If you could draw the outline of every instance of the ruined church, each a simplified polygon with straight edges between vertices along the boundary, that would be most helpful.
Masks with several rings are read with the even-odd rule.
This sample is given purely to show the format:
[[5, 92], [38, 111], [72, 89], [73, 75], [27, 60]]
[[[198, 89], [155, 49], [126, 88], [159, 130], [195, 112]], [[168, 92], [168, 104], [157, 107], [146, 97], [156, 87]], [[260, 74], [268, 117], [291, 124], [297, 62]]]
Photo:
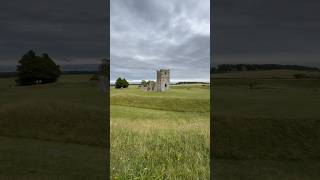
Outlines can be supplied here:
[[168, 69], [159, 69], [161, 70], [157, 70], [157, 77], [156, 82], [152, 81], [146, 82], [148, 83], [144, 86], [141, 86], [142, 89], [146, 91], [151, 91], [160, 92], [168, 90], [170, 86], [170, 70]]

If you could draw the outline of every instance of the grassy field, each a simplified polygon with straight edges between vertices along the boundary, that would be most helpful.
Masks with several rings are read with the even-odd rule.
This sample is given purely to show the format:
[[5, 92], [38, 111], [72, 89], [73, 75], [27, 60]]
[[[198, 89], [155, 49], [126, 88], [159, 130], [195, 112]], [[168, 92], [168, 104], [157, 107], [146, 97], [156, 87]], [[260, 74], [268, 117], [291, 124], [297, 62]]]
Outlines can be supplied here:
[[95, 82], [89, 82], [90, 75], [65, 75], [60, 78], [59, 82], [51, 84], [30, 86], [15, 86], [13, 78], [4, 79], [0, 79], [0, 179], [105, 179], [106, 175], [106, 145], [107, 141], [106, 136], [107, 113], [106, 108], [108, 103], [104, 96], [100, 93]]
[[[215, 161], [213, 178], [218, 179], [260, 179], [264, 180], [279, 179], [318, 179], [320, 176], [319, 170], [320, 166], [320, 113], [319, 109], [320, 105], [320, 79], [293, 79], [292, 74], [297, 73], [292, 71], [264, 71], [260, 72], [252, 72], [248, 77], [248, 72], [238, 73], [217, 74], [213, 80], [213, 119], [215, 122], [213, 143], [215, 148], [213, 149]], [[320, 76], [319, 72], [312, 72], [316, 76]], [[254, 79], [255, 75], [262, 79]], [[264, 78], [259, 77], [263, 73]], [[301, 72], [306, 74], [311, 72]], [[278, 78], [271, 78], [277, 76]]]
[[[320, 164], [320, 112], [317, 107], [320, 107], [320, 79], [294, 79], [292, 75], [298, 73], [291, 71], [264, 71], [262, 72], [250, 72], [251, 75], [236, 73], [219, 74], [213, 81], [213, 103], [214, 136], [211, 140], [214, 146], [214, 172], [211, 177], [217, 179], [269, 180], [278, 179], [318, 179]], [[90, 75], [69, 75], [61, 77], [58, 83], [25, 87], [15, 86], [13, 79], [0, 79], [0, 179], [104, 179], [106, 168], [106, 127], [106, 119], [108, 115], [105, 109], [107, 101], [100, 93], [95, 82], [89, 82]], [[209, 87], [200, 85], [175, 85], [168, 92], [159, 93], [142, 91], [136, 86], [132, 86], [128, 89], [111, 89], [111, 179], [209, 179], [209, 147], [210, 141], [209, 130], [210, 100]], [[316, 78], [318, 73], [311, 72]], [[256, 80], [255, 75], [261, 76]]]
[[203, 86], [199, 85], [183, 85], [179, 86], [172, 86], [170, 90], [165, 92], [145, 92], [141, 90], [136, 86], [131, 86], [127, 89], [111, 89], [111, 175], [112, 179], [209, 179], [209, 161], [210, 129], [209, 125], [210, 107], [209, 102], [210, 90], [208, 85]]
[[316, 71], [310, 71], [292, 70], [262, 70], [258, 71], [237, 71], [225, 73], [219, 73], [212, 75], [217, 79], [222, 78], [226, 79], [230, 78], [231, 79], [241, 79], [245, 78], [252, 79], [291, 79], [297, 74], [303, 74], [307, 76], [307, 77], [316, 78], [320, 79], [320, 73]]

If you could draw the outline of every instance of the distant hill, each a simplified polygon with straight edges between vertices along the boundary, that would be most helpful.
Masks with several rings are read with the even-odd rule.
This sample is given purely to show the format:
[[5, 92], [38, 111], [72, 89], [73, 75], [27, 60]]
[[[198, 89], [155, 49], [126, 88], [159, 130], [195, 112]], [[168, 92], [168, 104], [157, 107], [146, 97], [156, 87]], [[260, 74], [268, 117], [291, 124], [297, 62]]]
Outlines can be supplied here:
[[220, 73], [238, 71], [248, 71], [267, 70], [295, 70], [314, 71], [320, 71], [320, 69], [315, 67], [302, 66], [298, 65], [291, 65], [271, 64], [219, 64], [221, 65], [217, 65], [217, 67], [212, 67], [211, 69], [211, 73]]

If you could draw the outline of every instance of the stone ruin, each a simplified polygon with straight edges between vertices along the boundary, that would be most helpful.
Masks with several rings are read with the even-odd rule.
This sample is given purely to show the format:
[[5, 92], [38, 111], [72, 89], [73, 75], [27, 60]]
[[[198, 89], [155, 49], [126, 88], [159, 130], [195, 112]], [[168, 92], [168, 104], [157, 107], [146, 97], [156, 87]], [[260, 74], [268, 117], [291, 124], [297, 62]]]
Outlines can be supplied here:
[[168, 69], [159, 69], [161, 70], [157, 70], [157, 77], [156, 82], [152, 81], [148, 81], [146, 85], [144, 87], [142, 84], [141, 88], [142, 90], [147, 91], [151, 91], [160, 92], [168, 90], [170, 86], [170, 70]]

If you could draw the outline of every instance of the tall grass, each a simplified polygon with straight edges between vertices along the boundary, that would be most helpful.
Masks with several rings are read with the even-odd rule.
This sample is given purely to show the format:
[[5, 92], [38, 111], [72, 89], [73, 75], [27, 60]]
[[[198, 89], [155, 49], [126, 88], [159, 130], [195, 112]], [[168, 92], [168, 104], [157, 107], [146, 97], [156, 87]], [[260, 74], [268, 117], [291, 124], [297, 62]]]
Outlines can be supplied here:
[[120, 90], [111, 90], [111, 175], [112, 179], [209, 179], [209, 146], [210, 142], [209, 131], [209, 91], [208, 87], [204, 88], [200, 86], [187, 86], [183, 88], [174, 87], [167, 92], [163, 93], [143, 92], [134, 87], [130, 89]]

